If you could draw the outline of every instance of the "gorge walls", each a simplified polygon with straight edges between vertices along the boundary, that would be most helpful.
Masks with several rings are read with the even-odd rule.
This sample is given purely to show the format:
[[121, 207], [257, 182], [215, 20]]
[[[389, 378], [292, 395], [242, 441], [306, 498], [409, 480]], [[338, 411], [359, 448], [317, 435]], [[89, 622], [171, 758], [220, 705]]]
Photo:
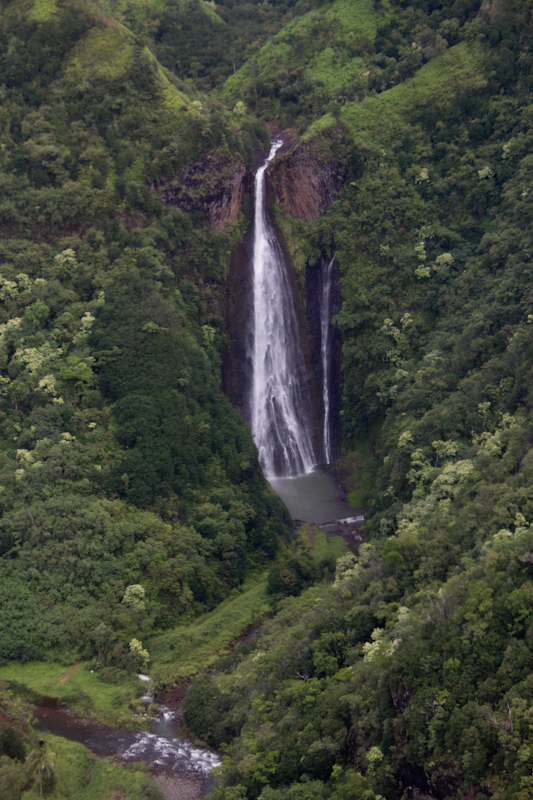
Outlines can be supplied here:
[[[296, 372], [310, 420], [310, 445], [314, 463], [328, 463], [338, 454], [340, 441], [339, 411], [340, 407], [340, 337], [331, 324], [331, 319], [341, 306], [336, 265], [330, 255], [324, 254], [314, 263], [308, 264], [304, 278], [305, 290], [303, 294], [297, 288], [302, 284], [284, 246], [282, 234], [274, 225], [272, 211], [275, 201], [292, 215], [316, 216], [327, 207], [336, 194], [336, 179], [323, 160], [319, 160], [309, 143], [292, 153], [278, 156], [266, 172], [266, 211], [269, 226], [276, 238], [277, 258], [283, 261], [287, 284], [291, 292], [300, 351]], [[251, 221], [246, 233], [233, 252], [227, 285], [225, 308], [229, 342], [223, 360], [223, 387], [250, 426], [254, 425], [253, 395], [254, 301], [253, 268], [255, 223]], [[249, 187], [251, 182], [248, 175], [241, 183]]]

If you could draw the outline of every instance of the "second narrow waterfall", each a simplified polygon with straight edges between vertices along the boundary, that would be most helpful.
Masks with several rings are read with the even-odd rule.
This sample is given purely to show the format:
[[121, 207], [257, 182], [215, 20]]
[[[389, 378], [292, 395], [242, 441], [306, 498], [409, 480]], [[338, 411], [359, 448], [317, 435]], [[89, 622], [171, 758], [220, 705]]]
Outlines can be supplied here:
[[324, 460], [327, 465], [332, 462], [331, 424], [330, 377], [331, 355], [331, 328], [332, 306], [332, 285], [334, 256], [326, 263], [324, 272], [320, 306], [321, 340], [322, 382], [323, 412], [323, 440]]
[[253, 376], [250, 399], [252, 432], [259, 452], [259, 460], [267, 477], [293, 477], [310, 471], [316, 462], [312, 444], [309, 402], [302, 378], [305, 372], [297, 314], [291, 285], [287, 272], [282, 251], [273, 229], [268, 222], [265, 207], [265, 187], [264, 176], [268, 165], [282, 145], [282, 141], [275, 141], [266, 160], [257, 171], [255, 179], [255, 221], [253, 255], [253, 349], [252, 354]]

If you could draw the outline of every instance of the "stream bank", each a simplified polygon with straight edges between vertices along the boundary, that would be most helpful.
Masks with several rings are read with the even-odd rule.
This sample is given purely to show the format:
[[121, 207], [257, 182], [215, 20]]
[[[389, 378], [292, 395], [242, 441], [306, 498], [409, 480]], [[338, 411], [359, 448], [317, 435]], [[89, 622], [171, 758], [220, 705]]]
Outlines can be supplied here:
[[160, 704], [158, 716], [152, 720], [149, 731], [135, 731], [108, 728], [96, 722], [78, 718], [68, 710], [53, 706], [37, 705], [32, 709], [42, 731], [82, 744], [97, 756], [110, 757], [120, 763], [142, 762], [149, 765], [152, 776], [162, 792], [164, 800], [201, 800], [216, 786], [216, 779], [209, 773], [221, 763], [217, 753], [204, 747], [200, 747], [183, 737], [180, 730], [180, 704], [176, 703], [172, 709]]

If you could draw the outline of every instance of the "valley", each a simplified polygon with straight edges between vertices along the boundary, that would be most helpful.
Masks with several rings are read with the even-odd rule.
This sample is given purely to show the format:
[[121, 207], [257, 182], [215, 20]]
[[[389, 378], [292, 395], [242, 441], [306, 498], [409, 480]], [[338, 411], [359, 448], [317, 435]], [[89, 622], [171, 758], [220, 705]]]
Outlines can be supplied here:
[[[53, 697], [61, 710], [139, 738], [156, 735], [139, 673], [149, 675], [154, 697], [182, 699], [179, 735], [221, 757], [211, 800], [528, 800], [533, 792], [530, 720], [533, 706], [532, 483], [532, 222], [533, 18], [528, 0], [219, 0], [6, 0], [0, 11], [0, 440], [0, 797], [4, 800], [157, 800], [149, 763], [115, 763], [61, 737], [40, 733], [29, 703]], [[354, 519], [346, 536], [328, 536], [331, 519]]]

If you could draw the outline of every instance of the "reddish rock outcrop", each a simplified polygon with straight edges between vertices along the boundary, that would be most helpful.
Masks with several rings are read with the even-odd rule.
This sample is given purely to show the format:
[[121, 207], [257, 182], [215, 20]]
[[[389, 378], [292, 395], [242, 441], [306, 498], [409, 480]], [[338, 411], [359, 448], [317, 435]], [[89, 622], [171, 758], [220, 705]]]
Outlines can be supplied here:
[[186, 212], [197, 211], [204, 212], [212, 229], [219, 230], [228, 221], [235, 222], [240, 211], [245, 190], [246, 166], [240, 159], [228, 157], [227, 153], [222, 154], [219, 150], [211, 151], [195, 162], [186, 166], [170, 179], [158, 185], [157, 190], [166, 204], [176, 206]]
[[336, 196], [341, 182], [343, 169], [337, 158], [333, 156], [327, 142], [320, 137], [298, 145], [295, 150], [273, 162], [270, 183], [276, 194], [277, 200], [288, 214], [296, 218], [307, 219], [315, 219], [327, 209]]
[[[161, 182], [155, 187], [165, 204], [176, 206], [187, 212], [202, 210], [213, 230], [219, 230], [227, 221], [234, 222], [240, 212], [244, 194], [253, 190], [253, 174], [246, 171], [246, 166], [239, 156], [233, 157], [217, 149], [207, 153], [195, 162], [186, 166], [168, 180]], [[290, 146], [293, 137], [288, 135], [283, 149], [270, 168], [268, 182], [278, 201], [288, 213], [297, 218], [314, 219], [324, 212], [335, 198], [344, 174], [342, 159], [332, 153], [331, 143], [339, 136], [334, 132], [300, 144], [292, 151], [283, 156], [283, 150]]]

